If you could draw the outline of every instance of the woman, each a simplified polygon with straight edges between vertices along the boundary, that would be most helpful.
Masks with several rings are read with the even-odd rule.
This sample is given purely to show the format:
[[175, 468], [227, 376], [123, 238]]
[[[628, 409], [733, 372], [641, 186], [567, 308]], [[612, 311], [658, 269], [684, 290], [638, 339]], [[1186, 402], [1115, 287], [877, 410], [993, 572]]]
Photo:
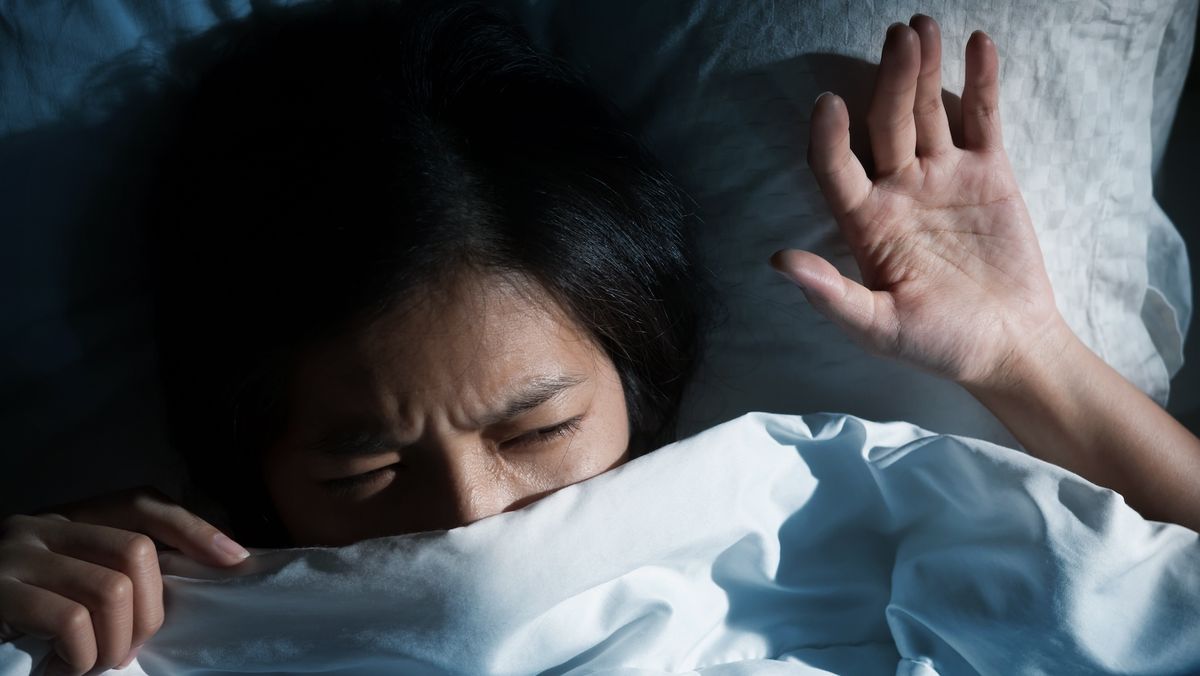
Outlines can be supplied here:
[[[162, 344], [175, 442], [186, 452], [195, 482], [228, 512], [228, 533], [253, 546], [338, 545], [376, 536], [454, 527], [527, 504], [563, 486], [592, 477], [668, 440], [672, 415], [696, 350], [698, 276], [687, 256], [688, 203], [578, 80], [485, 10], [416, 4], [362, 3], [308, 7], [220, 35], [220, 57], [192, 87], [173, 143], [169, 144], [151, 217], [159, 227]], [[874, 172], [870, 178], [849, 149], [847, 109], [838, 97], [824, 94], [814, 106], [809, 162], [858, 260], [866, 287], [847, 279], [811, 252], [779, 251], [771, 261], [814, 305], [867, 347], [961, 383], [993, 411], [1032, 453], [1119, 491], [1145, 515], [1197, 528], [1200, 496], [1185, 478], [1200, 473], [1200, 442], [1086, 349], [1068, 329], [1056, 309], [1034, 233], [1001, 144], [995, 46], [980, 32], [968, 41], [961, 148], [954, 146], [940, 96], [940, 35], [931, 18], [889, 28], [869, 116]], [[248, 553], [209, 522], [153, 492], [134, 491], [6, 520], [0, 546], [0, 620], [14, 630], [52, 638], [65, 674], [126, 664], [163, 621], [155, 540], [210, 565], [234, 565]]]

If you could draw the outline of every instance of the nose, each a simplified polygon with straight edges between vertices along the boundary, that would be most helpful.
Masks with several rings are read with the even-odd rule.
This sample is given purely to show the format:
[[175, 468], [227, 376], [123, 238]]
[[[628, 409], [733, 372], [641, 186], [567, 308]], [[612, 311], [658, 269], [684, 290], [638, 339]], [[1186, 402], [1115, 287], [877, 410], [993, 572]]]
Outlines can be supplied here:
[[525, 504], [529, 503], [526, 487], [508, 472], [499, 458], [489, 451], [476, 448], [447, 448], [444, 452], [446, 474], [443, 488], [445, 505], [452, 509], [455, 526], [468, 524], [508, 510], [513, 503], [521, 502]]
[[502, 486], [488, 485], [490, 481], [474, 478], [454, 482], [451, 487], [456, 525], [465, 525], [505, 511], [506, 505], [512, 501], [508, 499], [508, 492]]

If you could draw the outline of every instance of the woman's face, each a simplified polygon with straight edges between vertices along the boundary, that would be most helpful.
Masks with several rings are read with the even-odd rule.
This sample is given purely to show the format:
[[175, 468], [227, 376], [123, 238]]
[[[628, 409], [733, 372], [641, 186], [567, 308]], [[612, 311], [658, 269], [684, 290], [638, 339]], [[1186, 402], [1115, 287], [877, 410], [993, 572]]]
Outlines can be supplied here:
[[520, 507], [562, 487], [597, 475], [626, 461], [630, 432], [624, 392], [611, 360], [533, 283], [519, 285], [498, 275], [466, 274], [432, 293], [412, 294], [424, 299], [394, 311], [367, 328], [315, 347], [302, 356], [290, 389], [289, 423], [282, 437], [263, 457], [267, 487], [284, 525], [297, 545], [341, 545], [372, 537], [455, 527]]

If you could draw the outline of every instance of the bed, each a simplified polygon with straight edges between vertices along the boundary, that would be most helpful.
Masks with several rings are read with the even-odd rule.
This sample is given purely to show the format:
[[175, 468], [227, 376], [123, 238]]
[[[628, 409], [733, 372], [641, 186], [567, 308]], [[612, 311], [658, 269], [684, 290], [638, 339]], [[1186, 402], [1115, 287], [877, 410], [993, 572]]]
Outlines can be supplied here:
[[[874, 471], [869, 438], [879, 430], [906, 459], [964, 452], [1036, 501], [1032, 483], [1056, 480], [1047, 511], [1102, 544], [1080, 556], [1081, 569], [1057, 568], [1062, 585], [1030, 582], [1018, 592], [1080, 636], [1063, 638], [1080, 665], [1134, 673], [1185, 673], [1200, 669], [1195, 533], [1143, 520], [1110, 493], [1005, 449], [1016, 445], [998, 422], [959, 388], [862, 353], [777, 279], [764, 261], [775, 249], [788, 245], [818, 252], [853, 276], [855, 267], [803, 163], [812, 98], [828, 88], [844, 95], [854, 110], [872, 79], [884, 28], [920, 10], [938, 18], [947, 41], [944, 85], [951, 105], [962, 84], [962, 52], [955, 47], [975, 28], [988, 30], [1002, 50], [1002, 109], [1009, 152], [1040, 237], [1058, 304], [1079, 336], [1112, 366], [1161, 403], [1179, 366], [1191, 312], [1189, 261], [1178, 233], [1152, 198], [1152, 180], [1169, 131], [1191, 51], [1198, 4], [1195, 0], [915, 3], [496, 0], [512, 11], [542, 45], [581, 68], [628, 116], [695, 199], [703, 224], [696, 234], [724, 316], [708, 337], [708, 351], [684, 405], [681, 437], [735, 418], [736, 434], [755, 439], [737, 447], [783, 455], [796, 484], [789, 491], [845, 479], [821, 477], [800, 447], [836, 428], [846, 474]], [[274, 1], [16, 2], [0, 5], [0, 229], [5, 314], [1, 318], [0, 425], [11, 449], [0, 458], [0, 514], [141, 483], [154, 484], [176, 497], [187, 495], [182, 463], [165, 442], [140, 244], [131, 226], [139, 169], [116, 151], [137, 129], [121, 116], [123, 85], [135, 85], [174, 43]], [[529, 632], [423, 635], [424, 665], [515, 673], [586, 670], [588, 650], [659, 626], [637, 618], [666, 612], [637, 594], [611, 584], [601, 606], [614, 613], [558, 660], [523, 662], [558, 650]], [[413, 556], [464, 541], [481, 553], [498, 546], [496, 537], [464, 533], [363, 546], [358, 552], [297, 552], [268, 558], [250, 582], [207, 583], [203, 572], [180, 565], [171, 592], [219, 615], [224, 602], [258, 618], [238, 601], [283, 588], [284, 571], [329, 566], [329, 578], [301, 578], [304, 589], [364, 581], [360, 558]], [[938, 627], [879, 639], [872, 669], [890, 664], [902, 673], [1000, 672], [1019, 642], [1045, 643], [1035, 633], [1002, 634], [1002, 655], [971, 652]], [[703, 650], [703, 630], [689, 635], [699, 643], [668, 658], [640, 661], [647, 673], [708, 669], [704, 673], [743, 673], [722, 664], [755, 659], [749, 668], [842, 671], [856, 663], [818, 658], [819, 646], [839, 643], [812, 639], [803, 658], [783, 667], [781, 645], [765, 637]], [[205, 657], [205, 642], [183, 625], [165, 628], [161, 653], [150, 646], [141, 662], [149, 673], [202, 673], [287, 656], [286, 640], [255, 657], [252, 635]], [[767, 597], [780, 588], [764, 552], [786, 545], [780, 514], [809, 515], [798, 496], [744, 532], [751, 545], [703, 550], [711, 577], [722, 552], [752, 558]], [[851, 514], [846, 519], [865, 536], [897, 537], [897, 516], [886, 510]], [[1, 645], [0, 673], [29, 673], [37, 648]], [[1121, 579], [1109, 606], [1057, 602]], [[653, 568], [663, 551], [621, 552], [624, 572]], [[736, 417], [750, 410], [784, 414], [826, 410], [853, 415], [809, 418]], [[364, 673], [384, 663], [345, 662], [345, 650], [319, 664]], [[926, 495], [933, 505], [951, 491], [954, 477], [942, 473]], [[598, 484], [633, 491], [628, 476], [653, 476], [651, 469], [624, 472]], [[529, 513], [545, 518], [583, 498], [559, 497]], [[575, 596], [548, 597], [510, 630]], [[1130, 614], [1123, 625], [1086, 619], [1109, 609]], [[688, 448], [706, 448], [729, 431], [693, 437]], [[790, 443], [767, 442], [771, 429], [788, 428]], [[1004, 601], [980, 593], [979, 608], [1005, 608]], [[714, 486], [713, 505], [742, 494]], [[862, 553], [873, 562], [899, 567], [900, 558]], [[918, 476], [931, 461], [895, 463]], [[1123, 552], [1115, 543], [1129, 538], [1146, 544]], [[665, 541], [688, 547], [687, 528]], [[878, 426], [868, 420], [906, 420], [911, 426]], [[452, 638], [480, 647], [448, 651]], [[1137, 642], [1115, 628], [1142, 628]], [[1045, 552], [1063, 544], [1043, 534]], [[983, 496], [992, 484], [965, 483]], [[689, 583], [679, 582], [678, 598], [688, 598]]]

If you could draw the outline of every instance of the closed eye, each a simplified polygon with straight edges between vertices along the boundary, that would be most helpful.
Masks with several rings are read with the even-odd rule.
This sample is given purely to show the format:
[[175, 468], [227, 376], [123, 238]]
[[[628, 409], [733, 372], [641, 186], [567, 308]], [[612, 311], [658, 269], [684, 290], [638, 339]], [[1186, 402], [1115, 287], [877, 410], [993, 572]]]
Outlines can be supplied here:
[[[331, 493], [341, 496], [350, 497], [387, 479], [393, 478], [404, 463], [395, 463], [374, 470], [346, 477], [326, 480], [322, 482]], [[551, 426], [537, 429], [500, 443], [502, 448], [516, 448], [532, 446], [549, 442], [572, 435], [579, 430], [584, 416], [579, 415]]]
[[574, 434], [580, 429], [583, 415], [579, 415], [545, 428], [540, 428], [505, 441], [501, 443], [501, 448], [526, 446], [548, 442]]
[[330, 492], [336, 495], [348, 497], [353, 495], [360, 490], [367, 488], [386, 478], [393, 477], [403, 463], [395, 463], [363, 473], [341, 478], [326, 480], [322, 482]]

